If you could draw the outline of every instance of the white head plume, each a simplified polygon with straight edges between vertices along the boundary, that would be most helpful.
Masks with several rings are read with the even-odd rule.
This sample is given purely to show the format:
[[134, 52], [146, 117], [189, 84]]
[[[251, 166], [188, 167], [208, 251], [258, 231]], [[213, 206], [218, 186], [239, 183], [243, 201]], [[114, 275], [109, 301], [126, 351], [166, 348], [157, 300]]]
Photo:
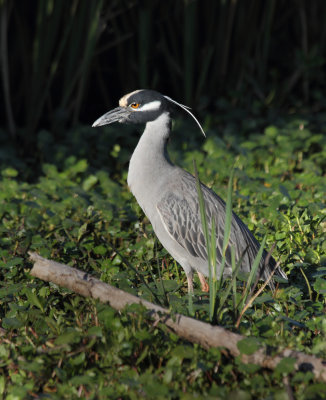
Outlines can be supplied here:
[[204, 136], [206, 137], [206, 135], [200, 123], [199, 122], [190, 110], [190, 107], [183, 105], [177, 102], [171, 98], [167, 96], [164, 96], [167, 100], [177, 105], [191, 115], [192, 117], [196, 122]]

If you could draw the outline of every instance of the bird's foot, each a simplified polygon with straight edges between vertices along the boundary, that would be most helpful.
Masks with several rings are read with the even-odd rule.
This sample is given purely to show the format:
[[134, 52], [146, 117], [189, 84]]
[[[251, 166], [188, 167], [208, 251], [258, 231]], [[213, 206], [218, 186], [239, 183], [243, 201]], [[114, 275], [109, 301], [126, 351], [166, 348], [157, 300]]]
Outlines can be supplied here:
[[201, 290], [204, 292], [209, 292], [209, 286], [205, 279], [204, 275], [197, 271], [200, 281], [201, 285]]

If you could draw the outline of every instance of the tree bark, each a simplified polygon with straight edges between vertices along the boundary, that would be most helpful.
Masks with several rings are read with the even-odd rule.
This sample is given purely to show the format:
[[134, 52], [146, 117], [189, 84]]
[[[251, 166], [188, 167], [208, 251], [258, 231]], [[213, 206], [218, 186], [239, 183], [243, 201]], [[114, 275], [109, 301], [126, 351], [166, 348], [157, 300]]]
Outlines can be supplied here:
[[294, 366], [295, 370], [306, 371], [311, 371], [317, 380], [326, 382], [326, 362], [316, 357], [300, 352], [288, 349], [273, 349], [272, 354], [269, 348], [264, 345], [252, 354], [250, 355], [241, 354], [237, 345], [239, 341], [245, 339], [244, 335], [236, 334], [218, 326], [214, 326], [179, 314], [170, 315], [170, 311], [164, 308], [130, 294], [103, 282], [80, 270], [44, 258], [35, 253], [31, 252], [29, 254], [34, 265], [31, 271], [31, 275], [48, 282], [52, 282], [58, 285], [69, 289], [85, 297], [91, 297], [105, 303], [109, 303], [111, 307], [117, 310], [121, 310], [126, 306], [132, 304], [141, 304], [149, 310], [149, 315], [154, 321], [163, 323], [167, 326], [182, 338], [194, 343], [198, 343], [206, 349], [213, 347], [225, 348], [232, 356], [241, 358], [242, 362], [256, 364], [269, 369], [275, 369], [281, 360], [285, 358], [293, 358], [295, 361]]

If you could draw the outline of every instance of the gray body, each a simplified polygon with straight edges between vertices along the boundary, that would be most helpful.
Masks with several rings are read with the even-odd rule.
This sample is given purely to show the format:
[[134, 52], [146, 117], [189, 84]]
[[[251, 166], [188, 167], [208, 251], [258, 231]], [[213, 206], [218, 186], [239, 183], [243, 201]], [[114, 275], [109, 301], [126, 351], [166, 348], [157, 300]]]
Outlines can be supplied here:
[[[200, 215], [198, 195], [195, 178], [184, 170], [172, 164], [169, 160], [166, 147], [170, 132], [171, 119], [168, 113], [164, 113], [156, 121], [148, 122], [141, 138], [130, 160], [128, 178], [128, 184], [137, 201], [152, 224], [155, 233], [164, 247], [183, 268], [187, 276], [192, 275], [195, 270], [206, 276], [209, 275], [206, 249]], [[233, 214], [229, 244], [235, 246], [237, 261], [243, 254], [243, 259], [240, 271], [249, 272], [260, 245], [247, 228], [237, 216]], [[217, 271], [219, 275], [224, 233], [225, 213], [225, 203], [211, 190], [204, 185], [202, 186], [209, 225], [214, 215], [216, 225]], [[232, 273], [230, 254], [227, 253], [224, 275], [229, 277]], [[261, 278], [266, 279], [275, 263], [273, 259], [271, 264], [261, 272]], [[261, 268], [264, 268], [264, 260], [261, 260]]]
[[[134, 92], [123, 97], [120, 101], [120, 107], [106, 114], [94, 123], [94, 127], [116, 121], [125, 122], [125, 109], [136, 104], [139, 111], [129, 111], [128, 118], [138, 118], [137, 122], [146, 122], [146, 127], [130, 160], [128, 176], [128, 186], [151, 223], [155, 233], [164, 247], [182, 267], [187, 275], [188, 283], [188, 289], [192, 292], [192, 282], [193, 272], [198, 272], [202, 285], [204, 280], [203, 276], [209, 276], [206, 246], [201, 222], [198, 196], [195, 178], [184, 170], [172, 164], [167, 153], [167, 142], [171, 132], [171, 120], [170, 113], [164, 102], [163, 96], [156, 92], [143, 90]], [[223, 275], [230, 276], [232, 272], [230, 247], [234, 245], [236, 256], [236, 263], [243, 256], [240, 271], [249, 272], [259, 248], [259, 244], [246, 226], [234, 212], [232, 216], [229, 247], [226, 253], [226, 263]], [[212, 220], [215, 219], [216, 235], [217, 275], [221, 274], [220, 269], [226, 211], [224, 201], [210, 189], [202, 184], [202, 188], [205, 204], [208, 225], [212, 227]], [[267, 255], [265, 251], [260, 263], [259, 274], [261, 279], [267, 279], [275, 265], [275, 261], [271, 256], [268, 263], [264, 261]], [[143, 115], [139, 103], [131, 102], [135, 99], [142, 99], [142, 95], [149, 98], [143, 105]], [[286, 278], [283, 271], [278, 267], [275, 274]], [[274, 287], [272, 281], [269, 286]], [[161, 108], [156, 109], [159, 103]]]

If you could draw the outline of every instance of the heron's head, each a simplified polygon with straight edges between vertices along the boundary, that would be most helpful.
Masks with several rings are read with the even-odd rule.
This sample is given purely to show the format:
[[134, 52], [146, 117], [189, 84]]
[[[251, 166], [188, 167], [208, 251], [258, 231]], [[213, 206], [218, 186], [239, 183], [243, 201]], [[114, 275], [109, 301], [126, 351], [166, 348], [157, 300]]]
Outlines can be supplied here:
[[144, 90], [137, 90], [122, 97], [119, 101], [119, 107], [116, 108], [106, 113], [94, 122], [93, 127], [105, 125], [115, 122], [126, 123], [146, 123], [157, 119], [160, 115], [168, 110], [168, 100], [162, 95], [160, 93], [153, 90]]
[[155, 120], [163, 114], [170, 111], [172, 107], [176, 105], [180, 107], [190, 114], [195, 120], [205, 137], [205, 134], [200, 124], [193, 114], [189, 111], [189, 107], [183, 105], [179, 103], [167, 96], [165, 96], [154, 90], [140, 89], [142, 90], [137, 90], [123, 96], [119, 101], [119, 107], [116, 108], [106, 113], [95, 121], [92, 126], [96, 127], [110, 124], [114, 122], [127, 123], [146, 123]]

